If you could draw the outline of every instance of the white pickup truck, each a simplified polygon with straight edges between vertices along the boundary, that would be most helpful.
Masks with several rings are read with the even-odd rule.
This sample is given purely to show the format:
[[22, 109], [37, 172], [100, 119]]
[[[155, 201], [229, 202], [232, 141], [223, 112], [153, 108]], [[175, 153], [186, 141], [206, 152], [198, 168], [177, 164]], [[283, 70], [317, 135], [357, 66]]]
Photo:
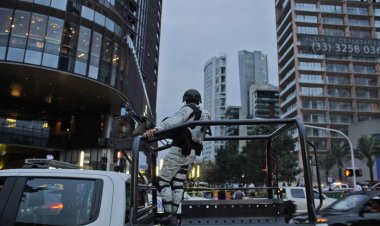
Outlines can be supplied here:
[[[299, 213], [303, 212], [307, 212], [306, 201], [306, 192], [304, 187], [281, 187], [280, 190], [283, 200], [292, 200], [296, 206], [297, 207], [296, 212]], [[325, 208], [326, 207], [332, 203], [336, 201], [336, 199], [334, 198], [330, 198], [323, 194], [322, 193], [323, 201], [323, 205], [322, 203], [321, 209]], [[314, 203], [316, 208], [319, 205], [320, 201], [319, 196], [319, 192], [315, 190], [314, 191]]]
[[[112, 226], [121, 226], [128, 225], [130, 214], [128, 206], [130, 198], [129, 179], [129, 175], [121, 173], [100, 171], [71, 169], [15, 169], [11, 170], [2, 170], [0, 176], [0, 225], [5, 226], [30, 225], [69, 225]], [[146, 196], [138, 200], [141, 209], [147, 208]]]

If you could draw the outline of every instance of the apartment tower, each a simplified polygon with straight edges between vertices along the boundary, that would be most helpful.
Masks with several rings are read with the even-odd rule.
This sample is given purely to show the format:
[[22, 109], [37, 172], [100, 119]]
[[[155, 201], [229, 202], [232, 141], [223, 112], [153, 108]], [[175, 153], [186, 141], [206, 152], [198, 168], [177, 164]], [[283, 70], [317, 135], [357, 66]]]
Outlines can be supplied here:
[[[224, 55], [218, 57], [214, 57], [210, 59], [205, 63], [204, 70], [204, 91], [203, 104], [204, 108], [210, 113], [213, 120], [219, 120], [224, 118], [224, 114], [226, 109], [226, 65], [227, 57]], [[223, 145], [223, 141], [214, 141], [210, 142], [204, 142], [204, 149], [202, 153], [202, 157], [204, 161], [215, 161], [215, 155], [218, 149]], [[223, 127], [219, 127], [214, 129], [213, 127], [212, 134], [216, 136], [224, 135]]]
[[[281, 117], [286, 118], [299, 117], [308, 125], [333, 129], [348, 133], [348, 126], [354, 123], [380, 117], [380, 66], [379, 62], [380, 50], [379, 46], [380, 30], [380, 2], [373, 0], [348, 0], [334, 1], [312, 0], [279, 0], [275, 1], [276, 9], [277, 38], [278, 54], [279, 80]], [[307, 128], [307, 132], [318, 150], [331, 150], [331, 143], [345, 141], [336, 133], [324, 130]]]

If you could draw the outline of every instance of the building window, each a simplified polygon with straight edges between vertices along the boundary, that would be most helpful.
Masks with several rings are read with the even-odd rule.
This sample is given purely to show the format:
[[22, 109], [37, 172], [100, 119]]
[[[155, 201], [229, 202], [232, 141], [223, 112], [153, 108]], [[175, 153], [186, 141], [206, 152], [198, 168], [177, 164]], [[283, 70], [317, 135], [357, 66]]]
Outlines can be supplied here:
[[12, 10], [3, 8], [0, 8], [0, 60], [4, 60], [5, 59], [5, 55], [7, 44], [8, 46], [9, 35], [11, 30], [12, 14]]
[[323, 88], [319, 87], [301, 87], [301, 95], [308, 96], [323, 96]]
[[305, 122], [316, 123], [325, 123], [325, 115], [323, 114], [310, 114], [306, 113], [303, 118]]
[[46, 34], [45, 41], [45, 45], [42, 63], [42, 65], [48, 67], [56, 68], [58, 67], [58, 63], [60, 47], [63, 29], [63, 20], [53, 17], [49, 17]]
[[320, 110], [325, 110], [325, 108], [324, 101], [320, 100], [304, 100], [302, 104], [303, 108], [307, 109]]
[[89, 8], [85, 6], [82, 6], [81, 12], [81, 16], [84, 18], [89, 19], [87, 20], [93, 21], [94, 19], [94, 12], [95, 14], [94, 10]]
[[353, 30], [349, 31], [351, 32], [351, 37], [362, 38], [371, 38], [371, 32], [369, 31]]
[[342, 76], [335, 76], [329, 75], [328, 78], [328, 83], [331, 84], [342, 84], [342, 85], [346, 84], [350, 84], [349, 79], [348, 77]]
[[303, 82], [318, 83], [323, 83], [322, 75], [316, 74], [301, 74], [300, 76], [300, 80]]
[[317, 8], [316, 4], [310, 3], [302, 3], [298, 2], [297, 4], [296, 2], [296, 9], [302, 10], [306, 10], [315, 11], [317, 10]]
[[370, 24], [368, 19], [361, 19], [349, 18], [349, 25], [356, 26], [369, 26]]
[[326, 28], [324, 29], [324, 33], [325, 35], [334, 36], [344, 36], [345, 34], [344, 30], [340, 29], [336, 29]]
[[317, 23], [317, 16], [303, 15], [297, 15], [296, 18], [296, 20], [300, 22], [304, 22]]
[[343, 102], [331, 101], [330, 100], [329, 105], [330, 110], [339, 111], [350, 111], [352, 110], [352, 106], [351, 102]]
[[19, 10], [16, 10], [14, 16], [11, 27], [12, 27], [11, 35], [10, 40], [9, 47], [10, 47], [8, 51], [7, 60], [12, 61], [23, 62], [24, 58], [26, 44], [29, 31], [29, 26], [31, 15], [31, 14], [32, 13]]
[[375, 103], [359, 103], [361, 102], [357, 103], [357, 110], [361, 112], [380, 112], [379, 109], [379, 104]]
[[342, 25], [343, 23], [343, 18], [335, 17], [323, 17], [323, 23], [326, 24], [335, 24]]
[[307, 70], [322, 70], [322, 68], [321, 63], [317, 62], [310, 62], [300, 61], [300, 65], [299, 66], [302, 71], [302, 69]]
[[349, 71], [348, 66], [349, 65], [343, 64], [327, 64], [327, 71], [338, 72], [347, 72]]
[[368, 15], [368, 8], [352, 7], [347, 7], [347, 10], [348, 14], [364, 15]]
[[82, 75], [86, 75], [87, 73], [87, 66], [89, 51], [90, 42], [91, 38], [91, 30], [85, 27], [81, 26], [80, 28], [80, 32], [78, 42], [78, 46], [76, 55], [76, 59], [74, 72]]
[[66, 10], [67, 0], [51, 0], [51, 7], [59, 9], [64, 11]]
[[330, 114], [330, 123], [339, 124], [350, 124], [352, 121], [352, 117], [349, 115], [342, 115]]
[[320, 6], [320, 10], [321, 12], [336, 13], [342, 13], [342, 6], [338, 5], [329, 5], [321, 4]]
[[47, 16], [39, 14], [33, 13], [31, 19], [30, 27], [29, 32], [28, 39], [27, 48], [25, 56], [25, 63], [40, 65], [41, 63], [42, 57], [42, 53], [44, 46], [44, 41], [46, 33], [47, 21], [48, 20]]
[[366, 78], [356, 77], [355, 79], [355, 83], [356, 85], [371, 86], [376, 86], [377, 84], [377, 79], [375, 78]]
[[331, 97], [341, 97], [346, 98], [351, 97], [351, 94], [350, 89], [336, 88], [329, 88], [328, 91], [328, 96]]
[[378, 92], [375, 90], [356, 90], [356, 96], [357, 98], [372, 99], [378, 99]]
[[297, 32], [300, 34], [318, 34], [318, 28], [316, 27], [300, 26], [297, 27]]
[[99, 74], [98, 80], [103, 82], [105, 83], [109, 83], [110, 75], [112, 69], [111, 67], [112, 57], [113, 43], [110, 38], [105, 38], [103, 39], [102, 48], [102, 61]]
[[89, 77], [94, 79], [98, 79], [99, 69], [100, 55], [102, 39], [102, 35], [96, 32], [93, 32], [92, 43], [91, 50], [91, 54], [89, 72]]
[[354, 65], [353, 68], [354, 68], [354, 72], [359, 73], [374, 73], [376, 72], [375, 67], [375, 66], [359, 65]]
[[60, 56], [58, 68], [61, 70], [70, 71], [68, 72], [73, 72], [74, 70], [75, 55], [77, 46], [79, 29], [78, 30], [78, 25], [73, 23], [65, 23], [63, 31], [62, 45], [61, 46], [60, 52]]

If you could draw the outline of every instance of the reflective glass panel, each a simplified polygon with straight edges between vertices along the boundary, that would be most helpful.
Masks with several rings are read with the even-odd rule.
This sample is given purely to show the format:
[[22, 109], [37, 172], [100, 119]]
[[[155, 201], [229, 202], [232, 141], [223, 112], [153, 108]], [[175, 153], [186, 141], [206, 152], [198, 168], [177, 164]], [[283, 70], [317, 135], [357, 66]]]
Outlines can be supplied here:
[[0, 60], [4, 60], [5, 58], [6, 47], [0, 46]]
[[105, 16], [97, 12], [95, 12], [95, 21], [94, 19], [95, 23], [96, 23], [102, 26], [104, 26], [105, 22]]
[[77, 60], [76, 59], [74, 72], [78, 74], [85, 75], [86, 75], [87, 63]]
[[12, 30], [11, 36], [25, 37], [28, 36], [29, 26], [29, 25], [31, 14], [30, 12], [20, 11], [21, 10], [16, 10], [15, 13], [12, 25], [11, 24]]
[[48, 54], [49, 53], [44, 53], [43, 56], [42, 65], [47, 67], [56, 68], [57, 68], [58, 64], [58, 59], [59, 59], [58, 55]]
[[78, 46], [76, 58], [76, 62], [74, 70], [74, 72], [79, 74], [86, 75], [87, 62], [88, 58], [89, 49], [91, 34], [91, 30], [85, 27], [81, 26], [80, 28], [80, 32], [78, 40]]
[[58, 55], [60, 50], [60, 45], [55, 44], [46, 42], [45, 45], [45, 47], [44, 52], [52, 54], [54, 54]]
[[8, 38], [10, 31], [11, 27], [12, 15], [12, 10], [8, 9], [0, 8], [0, 45], [3, 46], [7, 46]]
[[12, 61], [23, 62], [24, 55], [25, 51], [25, 49], [14, 48], [10, 47], [11, 48], [8, 48], [7, 60]]
[[81, 15], [82, 17], [87, 19], [91, 21], [95, 20], [94, 19], [94, 10], [91, 9], [85, 6], [82, 6]]
[[67, 0], [51, 0], [51, 7], [56, 8], [62, 10], [66, 10]]
[[102, 39], [102, 35], [96, 32], [93, 32], [92, 43], [91, 51], [90, 66], [89, 73], [89, 77], [96, 79], [98, 78], [99, 66], [100, 54]]
[[34, 3], [42, 5], [50, 6], [50, 4], [51, 0], [34, 0]]
[[24, 62], [27, 63], [31, 64], [40, 65], [41, 63], [42, 56], [42, 52], [27, 50], [26, 51], [25, 58]]
[[112, 19], [106, 18], [106, 22], [105, 25], [107, 29], [113, 32], [114, 32], [114, 29], [115, 25], [114, 27], [115, 23], [111, 20]]
[[49, 19], [47, 27], [46, 38], [46, 42], [54, 43], [58, 44], [62, 43], [61, 42], [63, 27], [63, 20], [53, 17], [49, 17]]
[[33, 13], [31, 19], [29, 33], [29, 38], [37, 39], [42, 40], [44, 39], [46, 32], [47, 20], [47, 16], [35, 13]]

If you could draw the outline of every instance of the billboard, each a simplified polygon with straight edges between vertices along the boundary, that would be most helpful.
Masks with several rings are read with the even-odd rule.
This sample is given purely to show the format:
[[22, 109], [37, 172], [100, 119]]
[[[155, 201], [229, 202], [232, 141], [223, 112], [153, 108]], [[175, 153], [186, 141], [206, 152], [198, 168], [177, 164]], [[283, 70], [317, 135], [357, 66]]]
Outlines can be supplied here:
[[317, 35], [299, 34], [299, 40], [301, 45], [301, 49], [306, 52], [329, 55], [341, 55], [363, 57], [371, 57], [376, 58], [380, 57], [380, 39], [357, 38], [347, 37], [330, 36], [324, 35]]

